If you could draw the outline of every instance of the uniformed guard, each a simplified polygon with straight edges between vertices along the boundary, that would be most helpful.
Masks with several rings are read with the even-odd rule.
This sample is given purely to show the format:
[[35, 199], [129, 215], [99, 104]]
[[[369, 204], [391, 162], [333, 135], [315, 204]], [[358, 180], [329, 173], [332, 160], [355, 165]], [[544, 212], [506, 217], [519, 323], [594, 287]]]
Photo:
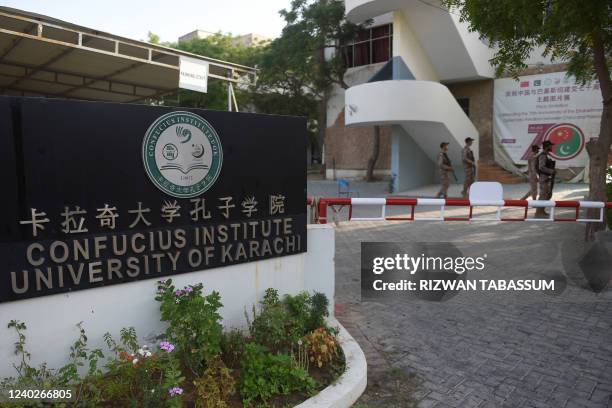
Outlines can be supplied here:
[[439, 152], [438, 157], [437, 163], [440, 170], [441, 184], [441, 188], [435, 197], [442, 197], [446, 199], [450, 182], [449, 181], [449, 173], [454, 171], [450, 159], [447, 154], [448, 148], [449, 143], [445, 142], [441, 142], [440, 147], [441, 151]]
[[[547, 140], [542, 143], [542, 152], [538, 155], [537, 166], [537, 170], [539, 177], [539, 200], [550, 200], [552, 196], [552, 185], [556, 173], [555, 166], [555, 161], [551, 159], [548, 153], [552, 150], [553, 143]], [[541, 217], [548, 216], [544, 208], [536, 208], [536, 215]]]
[[531, 196], [533, 200], [537, 200], [538, 192], [538, 175], [537, 166], [539, 150], [539, 146], [533, 145], [531, 148], [531, 155], [528, 160], [528, 177], [530, 189], [520, 200], [524, 200]]
[[462, 151], [462, 161], [465, 173], [465, 179], [462, 192], [462, 195], [465, 199], [468, 195], [470, 187], [475, 180], [476, 169], [476, 165], [474, 155], [471, 149], [472, 144], [474, 139], [470, 137], [465, 139], [465, 145]]

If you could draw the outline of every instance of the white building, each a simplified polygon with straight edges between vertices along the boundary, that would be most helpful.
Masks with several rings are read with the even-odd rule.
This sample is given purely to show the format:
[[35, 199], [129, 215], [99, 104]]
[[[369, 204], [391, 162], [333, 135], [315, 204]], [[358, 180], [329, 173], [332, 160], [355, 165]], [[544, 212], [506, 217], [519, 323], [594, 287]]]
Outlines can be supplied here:
[[261, 35], [253, 33], [250, 33], [238, 36], [233, 38], [234, 45], [241, 45], [247, 47], [254, 47], [266, 45], [272, 41], [272, 39], [268, 37]]
[[193, 31], [183, 35], [179, 37], [178, 41], [180, 42], [184, 42], [189, 41], [195, 39], [204, 39], [215, 35], [215, 33], [199, 29]]
[[[493, 105], [495, 81], [493, 68], [489, 62], [495, 52], [475, 32], [469, 32], [467, 24], [459, 21], [458, 11], [450, 12], [436, 0], [345, 0], [347, 19], [357, 24], [372, 18], [374, 22], [364, 30], [356, 41], [343, 48], [348, 69], [345, 79], [350, 88], [346, 91], [336, 86], [328, 103], [325, 154], [327, 178], [363, 177], [372, 148], [374, 125], [382, 126], [381, 151], [375, 173], [382, 177], [395, 176], [395, 191], [438, 182], [436, 159], [441, 141], [450, 143], [450, 158], [462, 183], [461, 149], [467, 136], [475, 139], [473, 150], [480, 163], [480, 179], [519, 182], [523, 162], [506, 154], [505, 146], [498, 146], [504, 135], [495, 136]], [[537, 50], [527, 62], [530, 68], [523, 74], [541, 74], [566, 70], [563, 64], [554, 65]], [[542, 104], [538, 88], [524, 94], [535, 103]], [[583, 168], [570, 162], [568, 180]], [[526, 148], [537, 141], [525, 131]]]

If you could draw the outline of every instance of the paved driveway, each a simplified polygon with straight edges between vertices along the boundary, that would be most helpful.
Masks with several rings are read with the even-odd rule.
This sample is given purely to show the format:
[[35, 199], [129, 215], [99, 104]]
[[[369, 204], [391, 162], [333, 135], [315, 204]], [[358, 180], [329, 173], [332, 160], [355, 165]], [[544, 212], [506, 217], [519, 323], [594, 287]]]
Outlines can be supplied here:
[[[591, 291], [577, 262], [586, 250], [582, 240], [584, 226], [573, 223], [474, 223], [426, 222], [406, 223], [352, 222], [336, 226], [336, 297], [338, 318], [357, 339], [366, 353], [369, 365], [369, 387], [359, 403], [361, 407], [612, 407], [612, 293], [610, 289], [598, 294]], [[462, 292], [444, 302], [430, 302], [413, 299], [401, 299], [384, 303], [360, 301], [360, 241], [451, 242], [467, 256], [487, 255], [487, 270], [470, 278], [508, 279], [553, 278], [567, 287], [560, 293], [524, 292]], [[578, 198], [584, 190], [584, 186], [561, 186], [555, 199]], [[517, 186], [508, 192], [519, 194], [524, 188]], [[309, 194], [317, 187], [309, 183]]]

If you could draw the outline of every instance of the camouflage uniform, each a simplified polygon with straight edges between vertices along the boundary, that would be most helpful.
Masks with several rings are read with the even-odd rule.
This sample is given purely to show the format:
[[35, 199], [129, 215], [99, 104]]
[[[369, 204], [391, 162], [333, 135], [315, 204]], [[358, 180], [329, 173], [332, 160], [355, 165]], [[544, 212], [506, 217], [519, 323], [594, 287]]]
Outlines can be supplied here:
[[449, 179], [449, 172], [453, 170], [450, 159], [449, 159], [447, 154], [441, 151], [438, 156], [437, 163], [440, 170], [441, 182], [441, 187], [436, 197], [441, 197], [446, 198], [450, 182]]
[[552, 188], [551, 183], [555, 173], [554, 167], [550, 167], [550, 162], [552, 162], [547, 153], [544, 151], [537, 156], [537, 168], [539, 175], [539, 200], [549, 200], [552, 196]]
[[528, 160], [528, 177], [529, 181], [530, 189], [521, 199], [527, 199], [530, 195], [533, 200], [537, 200], [538, 192], [538, 173], [537, 169], [538, 163], [538, 158], [539, 154], [533, 154]]
[[473, 183], [475, 179], [475, 160], [474, 155], [472, 151], [469, 146], [465, 146], [462, 151], [462, 160], [464, 168], [465, 174], [465, 179], [462, 192], [462, 197], [467, 197], [470, 187]]

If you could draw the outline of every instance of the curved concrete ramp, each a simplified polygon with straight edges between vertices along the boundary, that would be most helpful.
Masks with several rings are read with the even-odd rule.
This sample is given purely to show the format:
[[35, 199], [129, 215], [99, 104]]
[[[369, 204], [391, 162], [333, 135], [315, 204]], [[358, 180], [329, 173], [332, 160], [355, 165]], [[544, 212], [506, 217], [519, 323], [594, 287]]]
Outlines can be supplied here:
[[351, 87], [345, 93], [346, 111], [345, 122], [347, 126], [398, 125], [409, 135], [431, 161], [435, 164], [441, 141], [449, 143], [449, 156], [454, 165], [460, 170], [461, 164], [461, 151], [466, 137], [475, 139], [472, 148], [477, 159], [478, 156], [478, 132], [446, 86], [432, 81], [402, 80], [392, 80], [368, 83]]

